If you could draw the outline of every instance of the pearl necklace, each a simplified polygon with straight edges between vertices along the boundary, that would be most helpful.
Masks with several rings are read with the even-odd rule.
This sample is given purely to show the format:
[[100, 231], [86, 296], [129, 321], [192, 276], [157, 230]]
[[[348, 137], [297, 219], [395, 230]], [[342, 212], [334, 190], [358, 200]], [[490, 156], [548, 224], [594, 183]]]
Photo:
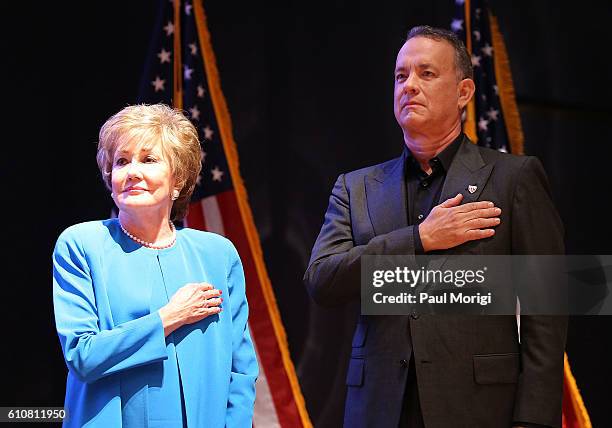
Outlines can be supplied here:
[[170, 221], [169, 224], [173, 234], [172, 240], [168, 244], [162, 245], [156, 245], [152, 243], [143, 240], [135, 236], [126, 230], [119, 220], [119, 223], [122, 231], [131, 239], [145, 247], [152, 249], [156, 249], [161, 250], [173, 246], [176, 241], [176, 232], [174, 224]]

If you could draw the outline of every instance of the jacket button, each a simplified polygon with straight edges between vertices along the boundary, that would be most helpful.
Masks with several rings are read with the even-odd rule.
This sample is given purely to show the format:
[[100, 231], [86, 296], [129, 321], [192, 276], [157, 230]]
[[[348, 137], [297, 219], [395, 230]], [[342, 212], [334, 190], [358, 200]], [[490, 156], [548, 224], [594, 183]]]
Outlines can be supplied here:
[[407, 368], [409, 366], [409, 362], [405, 359], [401, 359], [399, 362], [402, 367]]

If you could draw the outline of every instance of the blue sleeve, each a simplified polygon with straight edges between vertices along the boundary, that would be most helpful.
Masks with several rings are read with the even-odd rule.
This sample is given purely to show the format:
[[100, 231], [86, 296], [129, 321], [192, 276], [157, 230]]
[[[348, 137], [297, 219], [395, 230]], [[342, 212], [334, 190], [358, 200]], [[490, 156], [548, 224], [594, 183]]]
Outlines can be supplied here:
[[245, 279], [242, 265], [236, 250], [232, 248], [233, 259], [228, 277], [228, 286], [230, 303], [229, 307], [232, 319], [232, 365], [227, 407], [226, 422], [226, 428], [251, 426], [255, 397], [255, 382], [257, 378], [259, 369], [247, 322], [248, 318], [248, 305], [245, 293]]
[[61, 235], [57, 242], [53, 255], [53, 296], [56, 327], [68, 369], [81, 381], [89, 383], [116, 372], [167, 358], [164, 332], [161, 320], [157, 312], [145, 316], [116, 326], [110, 329], [102, 330], [100, 326], [95, 288], [89, 263], [78, 233], [69, 229]]

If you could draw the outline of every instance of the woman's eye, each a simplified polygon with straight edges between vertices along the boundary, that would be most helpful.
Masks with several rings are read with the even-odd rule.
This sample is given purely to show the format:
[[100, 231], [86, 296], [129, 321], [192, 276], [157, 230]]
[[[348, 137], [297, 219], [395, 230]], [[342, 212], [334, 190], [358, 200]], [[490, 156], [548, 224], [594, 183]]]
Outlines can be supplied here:
[[147, 156], [144, 161], [146, 162], [144, 163], [152, 163], [157, 162], [157, 159], [155, 157], [151, 156]]
[[115, 165], [120, 166], [122, 166], [126, 164], [127, 162], [128, 161], [124, 158], [119, 158], [115, 161]]

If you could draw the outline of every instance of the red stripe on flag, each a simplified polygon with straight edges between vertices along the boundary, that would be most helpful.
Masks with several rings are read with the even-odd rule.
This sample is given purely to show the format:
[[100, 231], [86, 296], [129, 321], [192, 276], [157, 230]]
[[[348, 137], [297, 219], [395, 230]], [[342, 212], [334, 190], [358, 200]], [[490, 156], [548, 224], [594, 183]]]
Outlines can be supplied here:
[[231, 240], [236, 247], [242, 262], [246, 279], [246, 291], [250, 310], [249, 323], [270, 388], [280, 424], [284, 427], [294, 427], [296, 422], [301, 420], [294, 398], [291, 386], [287, 377], [282, 359], [282, 356], [262, 290], [254, 261], [254, 256], [248, 243], [246, 231], [240, 217], [239, 207], [234, 190], [218, 194], [217, 198], [222, 216], [227, 239]]
[[571, 392], [569, 390], [567, 382], [567, 378], [564, 378], [563, 387], [563, 393], [562, 416], [562, 428], [579, 428], [580, 426], [579, 422], [577, 419], [574, 409], [571, 396]]
[[201, 200], [190, 204], [188, 213], [186, 219], [187, 226], [193, 229], [206, 230], [205, 225], [205, 221], [203, 211], [201, 204]]

